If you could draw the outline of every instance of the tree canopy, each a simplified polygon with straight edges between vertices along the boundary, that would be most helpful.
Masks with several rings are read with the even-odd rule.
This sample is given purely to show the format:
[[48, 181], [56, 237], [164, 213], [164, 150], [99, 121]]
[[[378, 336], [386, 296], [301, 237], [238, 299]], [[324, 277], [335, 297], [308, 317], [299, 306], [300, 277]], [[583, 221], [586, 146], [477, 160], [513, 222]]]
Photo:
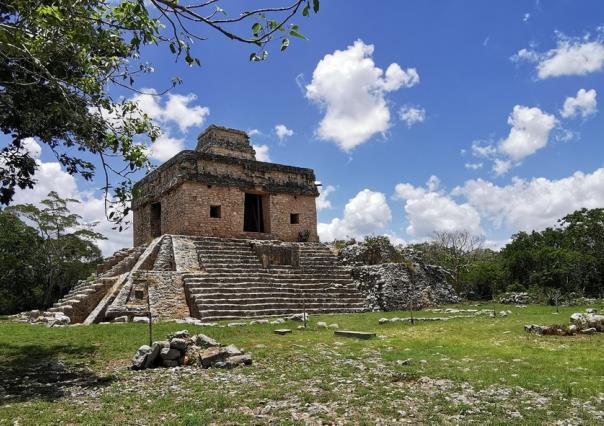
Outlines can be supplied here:
[[70, 211], [70, 206], [78, 200], [63, 199], [55, 192], [50, 192], [40, 207], [28, 204], [10, 206], [0, 213], [0, 221], [3, 231], [0, 235], [0, 294], [7, 297], [0, 307], [0, 312], [14, 312], [28, 308], [49, 306], [68, 291], [79, 280], [84, 279], [94, 271], [102, 256], [95, 242], [106, 238], [93, 230], [95, 224], [83, 224], [79, 216]]
[[[24, 139], [34, 138], [50, 148], [68, 173], [81, 175], [85, 179], [93, 179], [96, 169], [89, 155], [96, 156], [103, 169], [106, 198], [114, 202], [115, 212], [111, 218], [119, 222], [128, 211], [127, 205], [131, 189], [131, 174], [148, 165], [145, 144], [158, 136], [158, 129], [134, 102], [110, 96], [110, 89], [115, 86], [137, 91], [136, 80], [140, 75], [151, 72], [153, 68], [140, 53], [144, 45], [165, 45], [170, 52], [191, 66], [201, 65], [192, 48], [193, 43], [206, 40], [208, 33], [214, 32], [237, 42], [250, 45], [253, 50], [248, 57], [252, 61], [264, 60], [268, 57], [267, 44], [278, 39], [280, 51], [288, 48], [291, 38], [304, 38], [298, 25], [288, 22], [297, 14], [308, 16], [319, 11], [319, 0], [295, 0], [281, 7], [261, 7], [230, 16], [218, 0], [192, 1], [150, 0], [2, 0], [0, 6], [0, 128], [10, 138], [10, 143], [0, 151], [0, 204], [10, 204], [16, 188], [32, 188], [35, 184], [36, 162], [24, 147]], [[175, 78], [167, 87], [174, 87], [181, 79]], [[117, 168], [112, 157], [120, 161]]]

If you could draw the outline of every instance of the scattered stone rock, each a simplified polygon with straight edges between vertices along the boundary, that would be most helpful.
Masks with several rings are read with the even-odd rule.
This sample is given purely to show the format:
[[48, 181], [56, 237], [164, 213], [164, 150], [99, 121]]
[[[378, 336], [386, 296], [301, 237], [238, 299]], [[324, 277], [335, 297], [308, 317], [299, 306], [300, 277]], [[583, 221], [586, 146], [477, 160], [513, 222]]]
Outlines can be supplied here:
[[159, 367], [198, 366], [205, 368], [215, 367], [232, 368], [241, 365], [251, 365], [251, 355], [234, 345], [223, 347], [214, 339], [203, 334], [198, 334], [191, 337], [186, 329], [168, 336], [170, 340], [154, 342], [152, 346], [142, 345], [134, 356], [132, 362], [132, 368], [136, 370]]
[[223, 363], [225, 365], [220, 365], [220, 367], [229, 368], [234, 368], [241, 365], [252, 365], [252, 358], [250, 354], [241, 354], [243, 355], [232, 356], [226, 359]]
[[226, 325], [229, 327], [235, 327], [244, 326], [248, 324], [241, 322], [233, 322]]
[[243, 351], [231, 344], [227, 346], [222, 350], [230, 357], [236, 356], [243, 355]]
[[291, 334], [292, 332], [292, 330], [290, 329], [278, 329], [274, 330], [274, 333], [280, 335]]
[[497, 301], [502, 304], [525, 305], [530, 304], [535, 302], [533, 298], [526, 292], [508, 292], [500, 295]]
[[149, 319], [148, 317], [138, 316], [134, 316], [132, 322], [135, 323], [142, 323], [149, 324]]
[[384, 324], [389, 322], [389, 319], [387, 318], [380, 318], [378, 321], [379, 324]]
[[270, 324], [274, 324], [274, 325], [278, 324], [282, 324], [286, 321], [282, 318], [277, 318], [279, 319], [276, 319], [270, 322]]
[[586, 311], [588, 314], [597, 314], [597, 310], [593, 308], [590, 308], [586, 309]]
[[193, 335], [192, 339], [195, 344], [196, 345], [203, 348], [222, 346], [219, 342], [212, 338], [203, 334], [198, 334], [194, 336]]
[[592, 327], [590, 328], [588, 328], [581, 330], [580, 331], [581, 334], [591, 335], [596, 333], [597, 331], [597, 329]]
[[600, 315], [592, 313], [586, 313], [588, 314], [580, 313], [575, 313], [571, 315], [570, 320], [571, 323], [577, 325], [581, 329], [594, 328], [598, 331], [604, 331], [604, 315]]
[[331, 329], [339, 329], [339, 325], [336, 323], [332, 323], [331, 325], [330, 323], [328, 327]]
[[132, 369], [139, 370], [144, 368], [147, 357], [152, 351], [151, 347], [147, 345], [142, 345], [144, 346], [139, 347], [132, 360]]
[[160, 355], [161, 351], [163, 347], [159, 342], [154, 342], [151, 347], [151, 350], [147, 355], [145, 362], [143, 366], [144, 369], [151, 368], [155, 365], [157, 359]]
[[250, 325], [261, 324], [269, 324], [269, 320], [265, 319], [257, 319], [259, 320], [254, 320], [250, 322]]
[[302, 322], [306, 320], [307, 322], [309, 319], [309, 315], [306, 313], [298, 313], [300, 314], [295, 314], [291, 315], [285, 319], [292, 321], [298, 321]]
[[172, 337], [182, 339], [189, 337], [189, 331], [187, 330], [181, 330], [174, 333], [173, 333]]
[[200, 352], [199, 356], [199, 360], [204, 368], [209, 368], [215, 363], [223, 361], [228, 355], [218, 347], [212, 347]]
[[162, 348], [160, 354], [162, 360], [178, 360], [180, 357], [181, 353], [182, 352], [177, 349], [173, 348]]
[[318, 323], [317, 321], [316, 327], [320, 329], [324, 329], [328, 328], [328, 326], [326, 322], [320, 321]]
[[174, 338], [170, 340], [170, 348], [172, 348], [182, 352], [186, 349], [187, 345], [187, 341], [183, 338]]
[[128, 322], [128, 316], [120, 316], [113, 319], [112, 322], [117, 323], [124, 323]]

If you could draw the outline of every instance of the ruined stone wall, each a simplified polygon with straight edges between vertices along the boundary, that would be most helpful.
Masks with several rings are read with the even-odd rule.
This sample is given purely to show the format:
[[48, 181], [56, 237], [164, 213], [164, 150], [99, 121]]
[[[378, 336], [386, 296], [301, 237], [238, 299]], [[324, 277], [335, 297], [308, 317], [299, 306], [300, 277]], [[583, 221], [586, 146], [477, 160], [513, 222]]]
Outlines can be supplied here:
[[133, 211], [133, 246], [136, 247], [141, 245], [147, 242], [151, 239], [150, 220], [150, 204], [147, 204]]
[[[165, 232], [178, 235], [208, 235], [229, 237], [242, 233], [243, 227], [243, 216], [244, 194], [240, 189], [216, 186], [193, 182], [186, 182], [165, 198], [166, 214], [162, 218], [166, 223]], [[220, 218], [210, 218], [210, 209], [212, 205], [220, 206]]]
[[[244, 232], [244, 204], [245, 192], [238, 188], [210, 185], [194, 182], [186, 182], [160, 198], [162, 215], [162, 234], [187, 235], [250, 238], [272, 238], [287, 241], [297, 241], [300, 231], [309, 230], [309, 241], [317, 241], [315, 200], [314, 196], [299, 196], [288, 194], [277, 194], [267, 195], [265, 206], [265, 234]], [[137, 221], [135, 244], [141, 244], [151, 239], [150, 227]], [[139, 221], [149, 222], [149, 210], [147, 206], [137, 211]], [[220, 218], [210, 217], [210, 206], [220, 206]], [[298, 214], [299, 224], [291, 224], [291, 214]]]
[[[271, 225], [271, 233], [281, 240], [286, 241], [297, 241], [299, 233], [308, 230], [309, 232], [309, 241], [318, 241], [316, 215], [315, 197], [311, 196], [282, 194], [277, 194], [270, 197]], [[290, 214], [298, 214], [299, 224], [290, 224]]]

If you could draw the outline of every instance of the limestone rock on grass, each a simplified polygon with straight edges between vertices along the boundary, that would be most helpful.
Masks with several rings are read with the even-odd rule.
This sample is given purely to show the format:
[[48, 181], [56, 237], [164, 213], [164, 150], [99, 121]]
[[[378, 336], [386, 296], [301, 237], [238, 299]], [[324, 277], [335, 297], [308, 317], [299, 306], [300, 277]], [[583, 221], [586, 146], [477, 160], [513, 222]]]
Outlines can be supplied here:
[[206, 335], [200, 333], [200, 334], [195, 335], [192, 337], [192, 341], [198, 346], [206, 348], [208, 347], [212, 347], [221, 346], [219, 342], [212, 338]]
[[137, 351], [134, 356], [132, 360], [132, 368], [136, 370], [143, 369], [145, 365], [147, 357], [152, 351], [151, 347], [147, 345], [142, 345]]
[[178, 350], [173, 348], [163, 348], [160, 353], [162, 360], [177, 360], [180, 358], [181, 354], [182, 353]]
[[[241, 365], [251, 365], [251, 355], [245, 354], [243, 350], [233, 345], [222, 347], [220, 343], [206, 335], [200, 334], [188, 338], [188, 333], [179, 332], [168, 336], [170, 340], [154, 342], [151, 347], [146, 345], [141, 346], [132, 359], [132, 369], [136, 370], [159, 367], [198, 366], [205, 368], [215, 367], [232, 368]], [[174, 337], [176, 334], [183, 337]]]
[[234, 368], [241, 365], [251, 365], [252, 363], [252, 358], [250, 354], [241, 354], [243, 355], [232, 356], [228, 358], [222, 363], [225, 365], [221, 365], [221, 367], [226, 368]]
[[143, 366], [144, 369], [151, 368], [155, 365], [156, 361], [160, 354], [162, 349], [162, 347], [158, 342], [154, 342], [151, 347], [151, 350], [147, 356], [145, 362]]
[[209, 348], [199, 353], [199, 360], [204, 368], [209, 368], [214, 364], [218, 362], [224, 361], [227, 357], [227, 353], [217, 347], [212, 347], [214, 348]]
[[185, 351], [185, 350], [187, 346], [187, 342], [188, 341], [183, 338], [172, 338], [170, 341], [170, 347], [179, 351]]
[[229, 345], [224, 348], [224, 352], [226, 352], [229, 357], [243, 355], [243, 351], [231, 344], [232, 345]]

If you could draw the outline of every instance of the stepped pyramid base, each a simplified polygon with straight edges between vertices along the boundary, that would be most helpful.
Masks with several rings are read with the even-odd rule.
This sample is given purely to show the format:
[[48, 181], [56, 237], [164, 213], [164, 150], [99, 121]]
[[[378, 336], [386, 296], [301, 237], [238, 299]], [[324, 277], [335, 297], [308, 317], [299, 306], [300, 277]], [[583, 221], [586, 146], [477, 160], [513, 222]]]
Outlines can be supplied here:
[[80, 283], [50, 309], [52, 313], [68, 316], [72, 323], [90, 324], [122, 317], [147, 316], [150, 307], [154, 320], [178, 319], [189, 316], [208, 322], [223, 319], [235, 319], [290, 315], [305, 312], [313, 314], [324, 313], [357, 312], [365, 310], [365, 300], [352, 281], [350, 269], [339, 264], [335, 255], [323, 244], [314, 242], [300, 243], [285, 243], [281, 241], [164, 235], [146, 245], [118, 252], [99, 267], [99, 273], [95, 280]]

